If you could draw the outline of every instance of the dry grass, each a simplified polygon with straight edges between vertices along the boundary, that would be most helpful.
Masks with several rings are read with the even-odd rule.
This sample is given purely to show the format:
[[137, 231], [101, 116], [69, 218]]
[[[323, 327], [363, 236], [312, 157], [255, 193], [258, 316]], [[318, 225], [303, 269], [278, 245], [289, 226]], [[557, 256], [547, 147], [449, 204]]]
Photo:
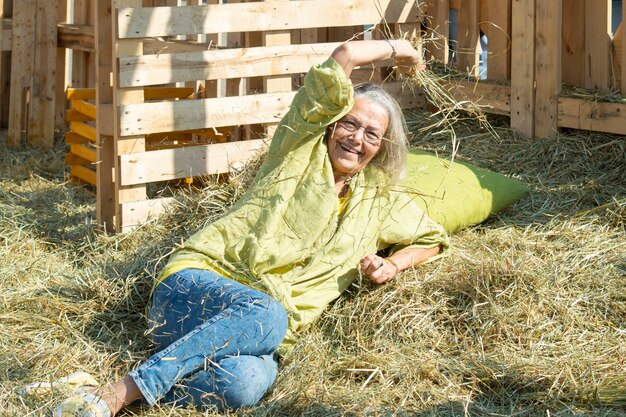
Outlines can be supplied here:
[[[356, 285], [311, 329], [283, 367], [276, 386], [265, 401], [240, 415], [384, 416], [501, 416], [613, 416], [626, 415], [626, 145], [622, 137], [581, 133], [564, 134], [554, 139], [526, 140], [495, 124], [497, 140], [475, 123], [456, 123], [457, 158], [518, 177], [535, 190], [515, 207], [483, 224], [454, 234], [450, 257], [405, 273], [394, 283], [377, 289], [366, 283]], [[54, 380], [76, 370], [90, 371], [103, 382], [121, 376], [150, 355], [150, 343], [144, 332], [144, 308], [151, 282], [173, 244], [222, 213], [245, 188], [246, 174], [227, 184], [208, 184], [203, 193], [185, 193], [179, 210], [126, 236], [110, 236], [94, 233], [93, 195], [64, 181], [63, 147], [59, 145], [51, 152], [8, 150], [4, 136], [0, 141], [0, 279], [2, 283], [0, 331], [0, 414], [9, 416], [46, 415], [65, 393], [61, 388], [42, 398], [18, 397], [16, 389], [33, 380]], [[450, 130], [419, 131], [433, 121], [416, 111], [408, 116], [414, 145], [434, 150], [448, 157], [453, 151]], [[214, 415], [170, 408], [150, 409], [136, 406], [126, 414], [145, 417]]]

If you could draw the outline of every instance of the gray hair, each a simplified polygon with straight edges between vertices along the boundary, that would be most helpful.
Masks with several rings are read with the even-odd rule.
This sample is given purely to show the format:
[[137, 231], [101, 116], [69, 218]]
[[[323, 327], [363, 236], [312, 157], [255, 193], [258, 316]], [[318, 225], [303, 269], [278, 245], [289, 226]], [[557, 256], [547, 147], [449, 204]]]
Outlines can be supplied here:
[[370, 83], [363, 83], [354, 87], [354, 98], [365, 97], [369, 99], [383, 107], [387, 113], [389, 121], [389, 125], [382, 142], [381, 147], [376, 155], [370, 162], [383, 171], [388, 178], [390, 183], [394, 184], [404, 178], [405, 174], [408, 145], [406, 133], [406, 123], [401, 108], [395, 99], [378, 84]]

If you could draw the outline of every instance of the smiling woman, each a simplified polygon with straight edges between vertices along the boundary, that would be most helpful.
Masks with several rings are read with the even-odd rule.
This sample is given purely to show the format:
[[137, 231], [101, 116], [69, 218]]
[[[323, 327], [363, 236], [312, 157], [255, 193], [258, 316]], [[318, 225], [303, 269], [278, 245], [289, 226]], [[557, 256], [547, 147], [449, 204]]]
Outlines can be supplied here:
[[[124, 378], [93, 393], [71, 398], [59, 406], [54, 416], [113, 416], [128, 404], [142, 397], [150, 406], [159, 403], [225, 410], [255, 405], [270, 388], [278, 372], [278, 357], [289, 353], [301, 333], [361, 275], [380, 285], [389, 281], [401, 271], [433, 257], [448, 245], [444, 229], [426, 216], [409, 197], [388, 186], [401, 178], [406, 159], [406, 139], [401, 111], [393, 99], [379, 86], [368, 84], [354, 88], [349, 79], [353, 67], [392, 57], [402, 71], [413, 71], [421, 59], [408, 41], [356, 41], [343, 44], [323, 63], [312, 68], [275, 133], [266, 158], [248, 192], [224, 216], [193, 235], [175, 250], [155, 285], [149, 309], [149, 326], [156, 353]], [[391, 255], [384, 257], [379, 254], [384, 248]]]

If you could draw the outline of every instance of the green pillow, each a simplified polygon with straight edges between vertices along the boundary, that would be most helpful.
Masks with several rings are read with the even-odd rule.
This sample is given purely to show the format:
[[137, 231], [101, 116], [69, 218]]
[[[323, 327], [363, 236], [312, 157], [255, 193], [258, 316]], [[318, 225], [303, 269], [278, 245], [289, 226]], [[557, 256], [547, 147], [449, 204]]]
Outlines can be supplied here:
[[528, 187], [522, 183], [506, 176], [462, 162], [455, 162], [451, 164], [449, 160], [439, 158], [432, 154], [422, 151], [410, 150], [407, 159], [407, 178], [401, 182], [401, 188], [415, 196], [414, 200], [431, 218], [441, 224], [450, 234], [466, 226], [480, 223], [488, 218], [490, 214], [499, 212], [517, 201], [529, 191]]

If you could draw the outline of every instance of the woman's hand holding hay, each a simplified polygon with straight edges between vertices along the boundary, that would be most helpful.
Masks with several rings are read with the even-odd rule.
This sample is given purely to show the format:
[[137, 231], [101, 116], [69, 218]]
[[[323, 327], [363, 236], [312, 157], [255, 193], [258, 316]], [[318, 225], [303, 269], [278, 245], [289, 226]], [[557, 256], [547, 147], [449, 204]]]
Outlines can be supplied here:
[[361, 273], [369, 278], [374, 283], [380, 285], [388, 282], [395, 278], [399, 272], [417, 265], [438, 254], [441, 250], [440, 245], [432, 248], [405, 248], [398, 251], [388, 258], [383, 258], [375, 254], [368, 255], [361, 259], [360, 264]]

